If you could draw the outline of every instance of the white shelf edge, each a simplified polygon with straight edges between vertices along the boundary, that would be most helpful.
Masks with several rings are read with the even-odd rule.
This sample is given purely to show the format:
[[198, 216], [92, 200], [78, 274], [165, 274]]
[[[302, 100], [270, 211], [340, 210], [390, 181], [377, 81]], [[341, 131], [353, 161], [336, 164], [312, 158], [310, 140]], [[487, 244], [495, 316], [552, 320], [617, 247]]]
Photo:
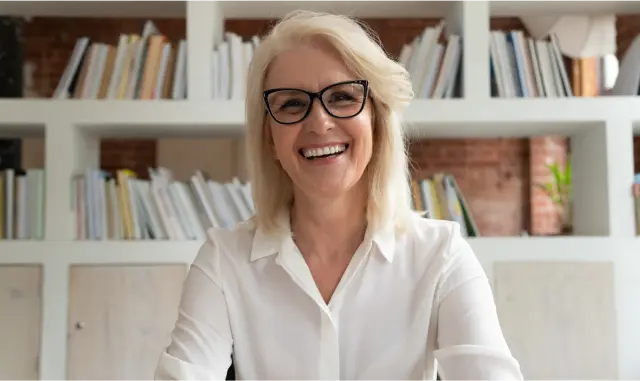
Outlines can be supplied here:
[[626, 246], [623, 240], [612, 237], [591, 237], [560, 236], [556, 237], [504, 237], [497, 238], [489, 237], [473, 238], [468, 241], [481, 261], [611, 261], [626, 255]]
[[[76, 126], [85, 131], [106, 137], [216, 136], [221, 135], [242, 136], [245, 117], [245, 106], [243, 101], [177, 101], [169, 100], [145, 101], [44, 100], [0, 100], [0, 133], [32, 135], [38, 132], [43, 133], [49, 124]], [[470, 100], [461, 99], [439, 100], [418, 99], [411, 103], [402, 116], [410, 135], [442, 137], [521, 137], [558, 134], [570, 135], [590, 126], [601, 124], [608, 120], [628, 120], [634, 124], [636, 132], [640, 132], [640, 97], [603, 97], [591, 98], [541, 99], [537, 98]]]
[[59, 264], [64, 263], [70, 265], [109, 264], [168, 264], [191, 263], [195, 257], [199, 248], [202, 243], [198, 241], [64, 241], [2, 241], [0, 245], [0, 264]]
[[[15, 264], [57, 264], [77, 265], [90, 264], [167, 264], [192, 263], [202, 242], [198, 241], [20, 241], [2, 241], [0, 245], [0, 265]], [[629, 247], [622, 240], [609, 237], [489, 237], [485, 238], [469, 238], [468, 240], [481, 262], [492, 261], [610, 261], [619, 257], [617, 247]], [[640, 237], [633, 242], [640, 255]]]
[[[476, 125], [489, 124], [499, 133], [513, 134], [522, 131], [523, 137], [525, 133], [545, 134], [555, 130], [569, 132], [576, 131], [587, 125], [603, 124], [606, 120], [628, 120], [632, 122], [640, 121], [640, 97], [608, 97], [590, 98], [577, 97], [556, 99], [542, 98], [490, 98], [486, 100], [415, 100], [408, 108], [403, 116], [405, 122], [419, 127], [442, 124], [461, 125]], [[523, 129], [525, 125], [534, 126]]]

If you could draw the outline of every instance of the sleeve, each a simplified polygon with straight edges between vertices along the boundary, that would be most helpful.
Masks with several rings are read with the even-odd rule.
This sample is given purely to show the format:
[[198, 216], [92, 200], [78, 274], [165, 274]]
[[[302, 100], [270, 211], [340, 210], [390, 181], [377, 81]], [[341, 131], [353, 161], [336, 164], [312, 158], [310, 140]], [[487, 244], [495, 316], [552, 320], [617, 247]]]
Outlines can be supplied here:
[[437, 348], [435, 355], [438, 365], [438, 373], [442, 379], [469, 380], [523, 380], [519, 363], [512, 355], [502, 332], [489, 280], [470, 246], [456, 229], [450, 245], [450, 256], [446, 262], [442, 279], [439, 289]]
[[185, 280], [178, 312], [178, 318], [171, 335], [171, 343], [161, 355], [154, 375], [154, 379], [169, 380], [224, 380], [231, 364], [232, 338], [225, 301], [221, 286], [218, 249], [209, 238], [201, 247]]

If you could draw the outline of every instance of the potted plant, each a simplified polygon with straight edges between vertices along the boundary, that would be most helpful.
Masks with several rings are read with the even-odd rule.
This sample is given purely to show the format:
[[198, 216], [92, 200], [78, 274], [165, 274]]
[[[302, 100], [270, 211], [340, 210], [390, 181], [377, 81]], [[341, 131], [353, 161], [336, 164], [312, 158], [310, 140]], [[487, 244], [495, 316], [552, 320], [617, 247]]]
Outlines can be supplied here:
[[551, 177], [550, 181], [537, 185], [551, 200], [558, 211], [561, 223], [561, 235], [571, 235], [573, 231], [572, 196], [572, 182], [571, 159], [567, 158], [566, 164], [563, 169], [561, 164], [557, 162], [548, 163], [546, 166], [550, 173]]

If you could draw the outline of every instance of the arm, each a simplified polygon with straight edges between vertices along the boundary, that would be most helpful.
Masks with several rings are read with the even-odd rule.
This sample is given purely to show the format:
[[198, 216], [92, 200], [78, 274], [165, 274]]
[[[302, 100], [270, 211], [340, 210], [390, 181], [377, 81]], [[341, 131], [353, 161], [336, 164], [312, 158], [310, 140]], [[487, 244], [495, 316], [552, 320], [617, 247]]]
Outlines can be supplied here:
[[519, 364], [512, 356], [501, 329], [492, 292], [486, 275], [470, 246], [461, 236], [454, 234], [451, 247], [452, 254], [446, 263], [441, 285], [438, 309], [438, 349], [435, 354], [438, 364], [438, 372], [442, 379], [477, 380], [523, 380]]
[[211, 241], [207, 240], [200, 249], [196, 258], [192, 264], [184, 284], [177, 322], [171, 335], [171, 342], [167, 349], [161, 355], [154, 375], [155, 379], [224, 380], [231, 362], [232, 344], [232, 339], [225, 301], [220, 284], [219, 257], [216, 248]]

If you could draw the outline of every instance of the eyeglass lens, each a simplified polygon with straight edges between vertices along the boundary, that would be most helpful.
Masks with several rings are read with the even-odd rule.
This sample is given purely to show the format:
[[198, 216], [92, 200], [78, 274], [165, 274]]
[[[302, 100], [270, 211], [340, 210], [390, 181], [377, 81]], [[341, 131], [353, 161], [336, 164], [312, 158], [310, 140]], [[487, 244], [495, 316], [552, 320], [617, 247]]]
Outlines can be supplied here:
[[[342, 84], [337, 84], [326, 89], [322, 94], [321, 101], [327, 112], [335, 117], [344, 118], [355, 116], [361, 111], [363, 103], [365, 99], [365, 86], [360, 83], [346, 83]], [[268, 106], [273, 117], [280, 123], [295, 123], [303, 119], [306, 115], [312, 100], [311, 96], [303, 91], [292, 89], [284, 89], [270, 93], [267, 97]]]

